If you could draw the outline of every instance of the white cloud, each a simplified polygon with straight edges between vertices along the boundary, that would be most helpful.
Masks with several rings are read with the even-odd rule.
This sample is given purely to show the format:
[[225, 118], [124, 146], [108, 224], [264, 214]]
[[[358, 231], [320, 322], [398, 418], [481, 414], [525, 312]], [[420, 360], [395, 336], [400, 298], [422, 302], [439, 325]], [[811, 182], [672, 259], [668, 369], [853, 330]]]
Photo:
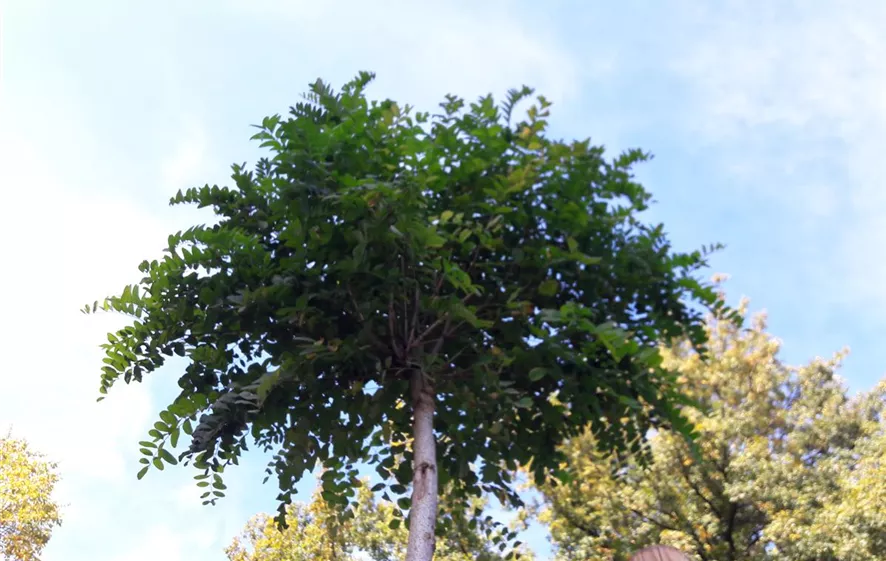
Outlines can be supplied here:
[[732, 2], [716, 5], [701, 5], [700, 9], [687, 12], [692, 41], [687, 41], [687, 51], [672, 67], [688, 79], [702, 104], [697, 125], [708, 125], [708, 134], [719, 135], [737, 132], [735, 128], [769, 125], [804, 127], [814, 134], [850, 138], [872, 128], [870, 119], [886, 119], [886, 102], [879, 93], [886, 84], [886, 71], [881, 64], [886, 44], [879, 31], [886, 19], [885, 7], [874, 2], [846, 4], [820, 3], [793, 3]]
[[724, 148], [724, 167], [740, 156], [744, 161], [735, 171], [744, 178], [743, 184], [759, 186], [756, 195], [770, 198], [790, 209], [798, 227], [808, 228], [819, 239], [835, 245], [812, 252], [815, 277], [832, 288], [827, 298], [866, 310], [873, 302], [882, 310], [886, 302], [881, 280], [886, 273], [886, 261], [879, 259], [886, 244], [886, 193], [882, 149], [886, 144], [886, 52], [886, 37], [880, 32], [886, 24], [886, 5], [875, 2], [834, 3], [830, 2], [730, 2], [718, 4], [693, 4], [687, 10], [687, 28], [683, 32], [694, 39], [679, 43], [684, 48], [670, 67], [684, 80], [690, 92], [689, 124], [709, 142]]
[[[0, 276], [0, 294], [4, 294], [4, 321], [0, 323], [0, 344], [4, 360], [0, 376], [0, 427], [12, 426], [14, 436], [27, 438], [34, 447], [58, 463], [62, 477], [56, 496], [64, 505], [65, 523], [50, 543], [46, 559], [74, 559], [78, 541], [88, 537], [97, 551], [114, 551], [114, 538], [142, 534], [139, 524], [123, 529], [115, 513], [123, 502], [143, 501], [152, 493], [149, 484], [135, 485], [137, 441], [143, 439], [161, 404], [153, 402], [157, 383], [168, 384], [168, 378], [133, 385], [117, 384], [106, 401], [96, 403], [104, 335], [122, 324], [121, 318], [108, 315], [86, 316], [79, 311], [85, 304], [117, 291], [137, 278], [139, 260], [158, 256], [169, 232], [183, 216], [175, 212], [160, 220], [138, 205], [128, 190], [98, 188], [90, 182], [101, 173], [87, 174], [56, 163], [52, 145], [34, 137], [41, 129], [20, 126], [24, 116], [4, 111], [0, 133], [0, 185], [4, 185], [4, 200], [0, 208], [0, 239], [4, 239], [3, 272]], [[228, 539], [219, 532], [221, 521], [232, 516], [233, 503], [217, 515], [219, 529], [160, 523], [146, 539], [143, 553], [128, 553], [122, 559], [157, 558], [149, 545], [169, 547], [168, 559], [189, 558], [212, 540], [218, 547]], [[185, 186], [205, 169], [205, 135], [197, 123], [190, 123], [165, 161], [156, 163], [168, 183]], [[160, 503], [147, 502], [139, 523], [167, 517], [174, 519], [186, 506], [179, 503], [165, 504], [159, 495]], [[59, 137], [76, 136], [77, 114], [52, 124]], [[82, 133], [78, 148], [85, 159], [104, 148]], [[103, 173], [119, 177], [131, 170], [111, 167]], [[191, 474], [180, 474], [186, 481]]]
[[156, 561], [159, 557], [166, 561], [180, 561], [188, 558], [186, 554], [185, 536], [180, 532], [175, 531], [163, 525], [149, 528], [141, 533], [141, 538], [123, 554], [113, 558], [113, 561]]
[[421, 108], [433, 110], [447, 92], [470, 97], [490, 93], [500, 96], [509, 88], [530, 85], [554, 101], [565, 100], [577, 94], [579, 76], [578, 63], [570, 53], [558, 46], [554, 30], [519, 17], [520, 11], [513, 2], [426, 2], [419, 4], [404, 1], [327, 3], [306, 1], [260, 0], [253, 2], [231, 0], [226, 4], [232, 14], [275, 23], [269, 28], [302, 39], [312, 47], [310, 58], [327, 68], [344, 69], [348, 76], [360, 70], [376, 71], [387, 92], [414, 103], [422, 104]]
[[133, 249], [149, 256], [148, 245], [156, 239], [157, 225], [126, 204], [77, 198], [65, 190], [22, 138], [2, 140], [2, 150], [7, 157], [0, 180], [3, 185], [27, 185], [30, 189], [9, 189], [0, 234], [8, 243], [4, 255], [6, 274], [0, 276], [0, 291], [8, 296], [6, 307], [8, 320], [0, 324], [5, 362], [2, 377], [5, 391], [0, 396], [2, 420], [11, 424], [47, 453], [63, 462], [65, 470], [118, 478], [122, 476], [123, 461], [118, 444], [133, 437], [147, 419], [150, 398], [143, 392], [124, 391], [117, 402], [103, 408], [96, 404], [97, 384], [96, 365], [101, 362], [97, 347], [110, 324], [106, 321], [84, 322], [79, 310], [90, 298], [102, 295], [93, 291], [111, 288], [110, 282], [122, 287], [123, 273], [133, 268]]

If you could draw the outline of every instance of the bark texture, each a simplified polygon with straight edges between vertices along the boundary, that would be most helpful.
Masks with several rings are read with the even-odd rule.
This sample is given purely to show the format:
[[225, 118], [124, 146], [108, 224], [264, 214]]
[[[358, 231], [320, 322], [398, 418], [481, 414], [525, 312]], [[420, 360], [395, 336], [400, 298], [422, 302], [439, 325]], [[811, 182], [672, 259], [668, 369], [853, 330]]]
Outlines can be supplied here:
[[436, 444], [433, 427], [435, 404], [433, 387], [419, 371], [413, 373], [411, 382], [413, 413], [413, 438], [414, 468], [408, 543], [406, 561], [432, 561], [435, 549], [435, 529], [438, 501], [438, 480], [436, 454]]

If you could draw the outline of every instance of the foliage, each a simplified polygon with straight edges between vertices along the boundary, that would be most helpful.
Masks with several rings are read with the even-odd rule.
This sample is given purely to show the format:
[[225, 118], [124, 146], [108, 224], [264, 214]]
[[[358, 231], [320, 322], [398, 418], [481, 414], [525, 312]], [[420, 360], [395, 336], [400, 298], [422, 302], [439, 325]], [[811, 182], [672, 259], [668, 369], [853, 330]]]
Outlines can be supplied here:
[[41, 456], [30, 449], [26, 441], [12, 438], [9, 434], [4, 438], [0, 438], [0, 558], [12, 561], [36, 561], [50, 538], [52, 530], [61, 524], [60, 507], [52, 498], [52, 492], [59, 478], [55, 464], [44, 460]]
[[574, 484], [544, 487], [547, 506], [541, 518], [549, 523], [561, 560], [623, 560], [640, 546], [662, 542], [679, 548], [700, 560], [739, 561], [774, 559], [790, 561], [869, 560], [886, 559], [886, 478], [883, 471], [886, 436], [886, 382], [866, 394], [849, 397], [835, 372], [840, 357], [827, 361], [818, 359], [801, 368], [788, 368], [777, 359], [779, 344], [766, 333], [764, 316], [758, 316], [748, 331], [722, 321], [711, 322], [711, 357], [707, 364], [683, 345], [664, 350], [665, 366], [676, 369], [691, 395], [709, 412], [686, 410], [698, 433], [699, 456], [693, 455], [682, 438], [664, 429], [651, 438], [652, 460], [646, 467], [635, 461], [616, 462], [596, 452], [592, 435], [586, 434], [565, 446], [576, 477]]
[[240, 536], [236, 537], [226, 551], [229, 561], [269, 561], [281, 559], [300, 561], [350, 559], [353, 552], [351, 522], [343, 522], [336, 515], [335, 508], [321, 498], [320, 493], [315, 493], [312, 502], [307, 505], [295, 502], [288, 505], [286, 515], [287, 527], [281, 530], [271, 517], [264, 515], [257, 515], [249, 521]]
[[[356, 495], [357, 462], [373, 464], [394, 495], [402, 495], [413, 478], [413, 457], [405, 443], [420, 396], [433, 401], [437, 465], [426, 465], [459, 498], [491, 493], [503, 500], [518, 502], [510, 470], [531, 462], [538, 478], [559, 462], [557, 443], [590, 423], [601, 448], [637, 448], [648, 427], [668, 424], [688, 433], [673, 404], [681, 398], [673, 376], [658, 366], [657, 341], [682, 335], [703, 346], [703, 316], [697, 305], [718, 306], [713, 290], [693, 276], [705, 263], [706, 252], [673, 253], [661, 225], [647, 225], [637, 218], [651, 197], [632, 177], [630, 167], [648, 156], [635, 149], [610, 160], [587, 140], [566, 143], [545, 137], [549, 103], [540, 95], [523, 121], [512, 123], [513, 106], [533, 92], [513, 90], [499, 108], [490, 95], [470, 104], [449, 95], [438, 114], [417, 113], [392, 101], [368, 102], [363, 91], [373, 76], [364, 73], [337, 92], [319, 80], [288, 118], [266, 117], [254, 138], [272, 152], [250, 171], [235, 164], [232, 187], [205, 186], [178, 193], [170, 203], [211, 207], [219, 221], [170, 235], [164, 259], [141, 263], [142, 280], [84, 311], [111, 310], [131, 316], [129, 325], [109, 335], [100, 391], [105, 394], [116, 381], [138, 382], [176, 355], [187, 358], [178, 395], [142, 443], [144, 469], [192, 461], [209, 503], [225, 494], [220, 472], [237, 460], [250, 441], [275, 454], [267, 473], [278, 478], [282, 514], [303, 474], [322, 467], [324, 500], [344, 507]], [[176, 456], [172, 453], [183, 433], [189, 437], [188, 448]]]
[[[287, 510], [288, 527], [281, 530], [269, 515], [257, 515], [249, 521], [241, 535], [234, 539], [226, 551], [229, 561], [273, 561], [279, 559], [295, 561], [349, 561], [353, 560], [390, 561], [403, 559], [407, 543], [407, 531], [400, 523], [395, 507], [386, 501], [378, 501], [367, 485], [360, 485], [358, 490], [353, 517], [343, 521], [337, 514], [340, 507], [335, 507], [324, 501], [320, 492], [316, 492], [310, 504], [292, 503]], [[443, 536], [438, 536], [435, 559], [439, 561], [501, 561], [505, 558], [491, 538], [500, 528], [491, 524], [484, 518], [478, 518], [475, 526], [464, 523], [470, 516], [463, 516]], [[484, 500], [473, 498], [469, 507], [483, 511], [486, 504]], [[521, 559], [532, 560], [530, 551], [520, 547]], [[444, 504], [442, 511], [455, 514], [459, 508]]]

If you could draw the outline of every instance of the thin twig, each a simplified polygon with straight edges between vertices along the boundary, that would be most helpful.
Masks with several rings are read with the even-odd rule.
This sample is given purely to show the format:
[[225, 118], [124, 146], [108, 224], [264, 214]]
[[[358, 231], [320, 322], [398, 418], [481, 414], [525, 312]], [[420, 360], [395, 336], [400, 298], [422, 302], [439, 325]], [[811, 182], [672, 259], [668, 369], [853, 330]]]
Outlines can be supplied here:
[[439, 318], [427, 328], [410, 344], [410, 348], [414, 348], [420, 346], [425, 342], [425, 338], [435, 329], [442, 324], [448, 319], [448, 314], [445, 314]]
[[[437, 271], [437, 274], [439, 274], [435, 287], [434, 296], [438, 296], [442, 287], [445, 277], [446, 276]], [[441, 256], [441, 267], [442, 269], [443, 259]]]
[[471, 260], [468, 266], [468, 272], [472, 270], [476, 264], [481, 246], [478, 244], [475, 248], [472, 255]]
[[360, 309], [355, 296], [352, 290], [350, 285], [348, 285], [347, 290], [350, 297], [352, 303], [360, 321], [365, 321], [365, 317]]
[[[402, 313], [402, 324], [403, 322], [402, 336], [405, 343], [409, 335], [408, 314], [408, 305], [405, 291], [402, 295], [403, 306]], [[405, 258], [401, 252], [400, 257], [401, 278], [406, 278], [406, 271]]]
[[681, 530], [674, 526], [668, 524], [650, 516], [649, 516], [638, 510], [633, 508], [628, 509], [633, 513], [638, 516], [642, 519], [648, 522], [657, 526], [662, 529], [676, 532], [680, 532]]
[[415, 334], [417, 327], [419, 315], [420, 301], [420, 291], [417, 283], [414, 294], [413, 313], [409, 334], [409, 339], [407, 345], [408, 348], [412, 348], [415, 338]]
[[446, 338], [446, 334], [449, 328], [451, 321], [450, 319], [447, 319], [443, 329], [443, 333], [438, 339], [432, 352], [433, 355], [437, 355], [440, 351], [443, 345]]
[[388, 316], [388, 320], [392, 350], [398, 358], [402, 359], [402, 355], [396, 341], [395, 312], [393, 294], [389, 295]]

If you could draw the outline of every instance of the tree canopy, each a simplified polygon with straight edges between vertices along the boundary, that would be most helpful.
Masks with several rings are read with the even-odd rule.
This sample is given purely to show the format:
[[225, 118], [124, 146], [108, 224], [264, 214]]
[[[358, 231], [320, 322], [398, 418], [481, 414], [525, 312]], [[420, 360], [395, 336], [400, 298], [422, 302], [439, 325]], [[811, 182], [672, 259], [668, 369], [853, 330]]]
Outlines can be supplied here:
[[689, 393], [704, 408], [685, 411], [699, 434], [700, 457], [692, 453], [682, 437], [664, 429], [651, 438], [652, 461], [644, 466], [637, 461], [617, 462], [598, 453], [590, 433], [574, 439], [565, 446], [576, 480], [569, 485], [545, 486], [546, 506], [542, 519], [549, 522], [560, 560], [626, 560], [637, 547], [655, 543], [671, 544], [701, 561], [752, 561], [774, 559], [789, 561], [853, 561], [886, 559], [886, 485], [883, 462], [886, 439], [886, 380], [869, 392], [850, 397], [836, 373], [839, 356], [831, 360], [818, 359], [800, 368], [788, 367], [778, 360], [779, 343], [765, 331], [765, 319], [761, 314], [746, 331], [728, 322], [711, 322], [710, 360], [706, 363], [683, 345], [664, 350], [665, 367], [678, 371]]
[[[320, 492], [316, 492], [310, 504], [292, 503], [287, 510], [288, 527], [281, 530], [271, 517], [263, 514], [253, 517], [247, 524], [240, 536], [236, 537], [226, 551], [229, 561], [273, 561], [279, 559], [294, 561], [350, 561], [358, 559], [372, 561], [390, 561], [403, 559], [408, 539], [406, 528], [401, 526], [394, 506], [386, 501], [378, 501], [367, 484], [359, 486], [353, 517], [342, 521], [338, 514], [338, 508], [324, 501]], [[464, 523], [470, 516], [460, 517], [461, 523], [450, 526], [447, 532], [437, 538], [435, 558], [440, 561], [504, 561], [505, 557], [491, 537], [503, 531], [500, 526], [492, 524], [485, 518], [478, 518], [476, 524]], [[474, 499], [468, 507], [483, 511], [486, 504], [485, 500]], [[522, 559], [532, 560], [531, 552], [520, 547]], [[446, 493], [441, 496], [443, 511], [453, 511], [446, 506]]]
[[60, 506], [51, 496], [59, 478], [56, 465], [48, 461], [31, 449], [25, 440], [14, 438], [10, 433], [0, 439], [0, 558], [11, 561], [36, 561], [51, 537], [52, 531], [61, 524]]
[[[530, 463], [539, 479], [559, 463], [558, 443], [589, 425], [602, 449], [638, 448], [649, 427], [665, 425], [689, 433], [675, 406], [682, 397], [674, 376], [661, 367], [657, 343], [675, 337], [687, 337], [700, 348], [704, 344], [703, 308], [720, 305], [711, 287], [696, 277], [709, 251], [673, 252], [662, 227], [640, 220], [652, 196], [632, 178], [631, 167], [648, 156], [636, 149], [610, 159], [588, 140], [565, 142], [545, 136], [550, 103], [540, 95], [521, 121], [514, 120], [514, 106], [533, 92], [513, 89], [499, 106], [490, 95], [472, 104], [448, 95], [438, 114], [418, 113], [391, 100], [370, 102], [363, 93], [373, 76], [364, 72], [337, 92], [319, 79], [286, 119], [278, 115], [264, 119], [254, 137], [271, 153], [251, 170], [235, 164], [230, 187], [206, 186], [179, 192], [170, 203], [212, 208], [218, 221], [171, 235], [164, 258], [141, 263], [142, 280], [85, 311], [110, 310], [129, 315], [130, 324], [109, 336], [100, 389], [105, 394], [117, 380], [138, 382], [176, 355], [188, 359], [178, 383], [180, 391], [142, 444], [144, 469], [185, 461], [198, 467], [209, 503], [223, 495], [222, 471], [237, 460], [250, 442], [275, 454], [268, 473], [279, 481], [280, 520], [300, 478], [309, 471], [324, 468], [323, 491], [325, 500], [340, 507], [355, 497], [358, 462], [372, 463], [392, 493], [402, 496], [412, 484], [412, 496], [397, 503], [410, 509], [412, 559], [427, 559], [432, 553], [438, 482], [463, 497], [492, 493], [506, 502], [520, 502], [512, 484], [512, 469]], [[186, 450], [173, 454], [182, 433], [190, 438]]]

